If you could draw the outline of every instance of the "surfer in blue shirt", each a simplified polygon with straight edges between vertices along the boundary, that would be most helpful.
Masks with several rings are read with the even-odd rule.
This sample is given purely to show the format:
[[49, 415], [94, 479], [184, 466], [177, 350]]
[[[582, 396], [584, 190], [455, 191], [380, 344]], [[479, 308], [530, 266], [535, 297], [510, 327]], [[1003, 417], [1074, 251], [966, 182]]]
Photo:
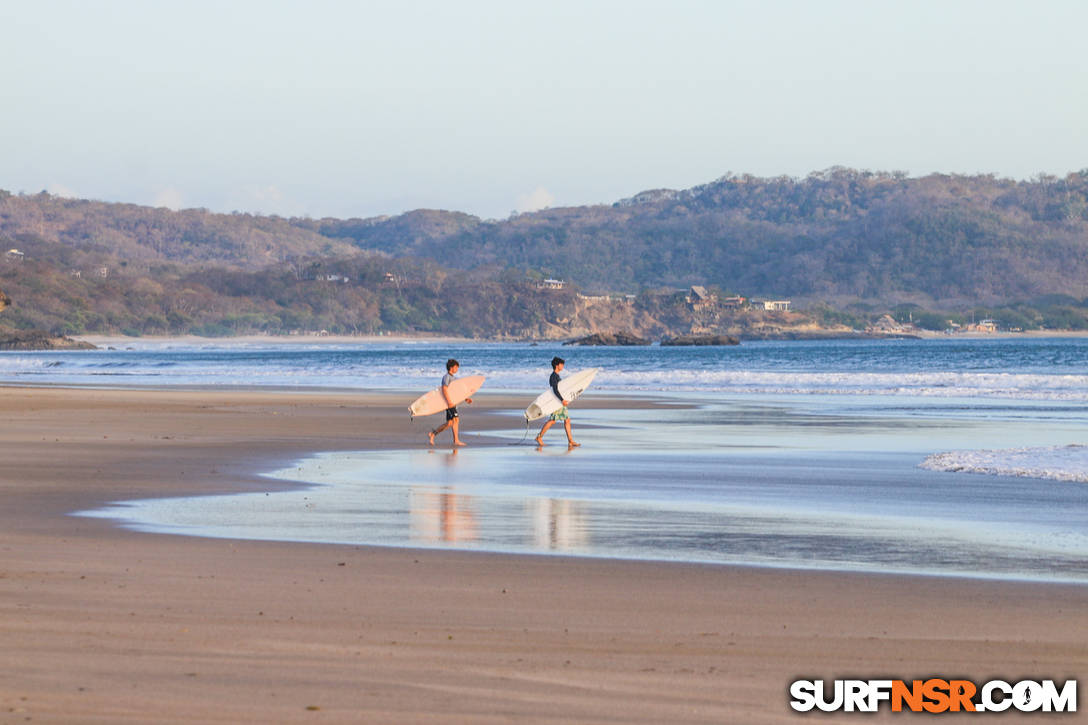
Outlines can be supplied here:
[[543, 435], [558, 421], [563, 421], [569, 447], [576, 447], [581, 445], [572, 438], [572, 427], [567, 407], [569, 401], [565, 399], [559, 389], [560, 377], [559, 373], [564, 369], [565, 362], [562, 358], [554, 357], [551, 362], [553, 369], [549, 379], [549, 384], [554, 395], [560, 400], [562, 407], [551, 415], [549, 419], [543, 426], [535, 440], [539, 446], [543, 446]]
[[[466, 446], [459, 438], [459, 414], [455, 405], [451, 399], [448, 387], [454, 380], [459, 369], [459, 362], [455, 359], [449, 359], [446, 364], [447, 372], [443, 377], [441, 383], [441, 392], [447, 403], [446, 422], [436, 429], [429, 432], [429, 444], [434, 445], [435, 436], [449, 428], [452, 430], [454, 446]], [[466, 398], [464, 402], [472, 404], [471, 398]]]

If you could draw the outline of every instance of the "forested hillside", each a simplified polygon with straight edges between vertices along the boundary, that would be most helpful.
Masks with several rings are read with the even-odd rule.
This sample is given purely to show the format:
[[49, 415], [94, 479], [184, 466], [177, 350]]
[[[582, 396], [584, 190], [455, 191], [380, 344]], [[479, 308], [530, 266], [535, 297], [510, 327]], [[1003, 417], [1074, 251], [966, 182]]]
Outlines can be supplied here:
[[44, 192], [32, 195], [15, 195], [0, 189], [0, 238], [16, 239], [21, 237], [59, 243], [70, 248], [130, 261], [151, 262], [163, 261], [217, 263], [255, 269], [298, 255], [335, 255], [355, 251], [355, 246], [348, 242], [327, 238], [283, 218], [245, 214], [215, 214], [202, 209], [172, 211], [167, 209], [63, 198]]
[[612, 205], [548, 210], [496, 222], [439, 224], [431, 219], [425, 229], [438, 231], [431, 238], [420, 224], [410, 233], [389, 234], [392, 225], [404, 225], [408, 215], [367, 225], [349, 222], [323, 224], [321, 233], [394, 254], [422, 254], [449, 265], [501, 264], [540, 270], [575, 281], [589, 290], [606, 290], [710, 284], [741, 293], [847, 302], [852, 300], [936, 302], [942, 304], [991, 303], [1046, 294], [1088, 295], [1088, 169], [1061, 179], [1046, 177], [1023, 183], [989, 176], [933, 176], [919, 178], [836, 169], [802, 179], [731, 177], [688, 190], [647, 192]]
[[[694, 285], [708, 286], [719, 299], [728, 294], [788, 298], [820, 323], [862, 327], [884, 313], [938, 330], [952, 321], [993, 317], [1006, 328], [1085, 329], [1088, 316], [1088, 171], [1021, 182], [987, 176], [907, 176], [834, 169], [801, 179], [730, 176], [687, 190], [653, 190], [607, 205], [553, 209], [487, 221], [459, 212], [420, 210], [392, 217], [340, 220], [211, 213], [200, 209], [179, 211], [0, 191], [0, 247], [10, 252], [0, 262], [0, 286], [12, 301], [0, 324], [72, 334], [100, 332], [229, 334], [327, 329], [331, 332], [427, 331], [478, 336], [556, 336], [608, 326], [663, 333], [702, 329], [731, 333], [766, 329], [765, 318], [724, 314], [702, 319], [673, 292]], [[584, 296], [606, 293], [639, 294], [625, 306], [590, 304]], [[564, 291], [543, 291], [533, 282], [547, 276], [567, 280]]]
[[1051, 293], [1088, 297], [1088, 171], [1021, 182], [987, 176], [934, 176], [912, 179], [901, 175], [834, 169], [800, 179], [729, 176], [693, 189], [652, 191], [609, 205], [551, 209], [490, 222], [458, 212], [421, 210], [393, 217], [340, 220], [214, 214], [201, 210], [179, 211], [0, 192], [0, 237], [27, 235], [132, 261], [210, 262], [255, 269], [302, 256], [342, 256], [358, 250], [424, 258], [462, 269], [489, 267], [515, 268], [567, 279], [594, 293], [707, 283], [741, 293], [843, 303], [855, 300], [952, 304], [993, 303]]
[[112, 265], [100, 256], [23, 238], [25, 257], [17, 261], [0, 257], [0, 334], [6, 329], [38, 329], [61, 335], [120, 333], [135, 336], [193, 334], [211, 336], [328, 332], [336, 334], [373, 334], [381, 332], [424, 332], [487, 338], [557, 338], [594, 329], [594, 317], [574, 289], [543, 290], [524, 277], [444, 269], [426, 260], [389, 258], [368, 253], [339, 258], [313, 258], [254, 271], [222, 266], [161, 263], [147, 267], [123, 261]]

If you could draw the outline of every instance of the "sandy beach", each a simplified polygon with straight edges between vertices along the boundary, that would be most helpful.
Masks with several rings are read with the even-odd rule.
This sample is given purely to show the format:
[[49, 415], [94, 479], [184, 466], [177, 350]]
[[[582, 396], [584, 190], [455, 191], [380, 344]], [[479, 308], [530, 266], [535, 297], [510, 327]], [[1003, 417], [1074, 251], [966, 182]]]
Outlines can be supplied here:
[[[1005, 679], [1076, 679], [1088, 665], [1088, 587], [927, 577], [894, 576], [193, 538], [131, 532], [103, 520], [66, 515], [115, 500], [195, 493], [269, 490], [279, 484], [256, 475], [313, 452], [424, 446], [426, 425], [408, 423], [405, 396], [387, 393], [214, 392], [0, 388], [0, 495], [0, 722], [101, 722], [771, 723], [799, 721], [788, 705], [788, 685], [795, 679], [858, 677]], [[510, 425], [493, 412], [514, 405], [502, 395], [480, 395], [473, 407], [476, 431]], [[858, 715], [821, 716], [823, 722], [855, 720]], [[636, 405], [610, 398], [595, 405]]]

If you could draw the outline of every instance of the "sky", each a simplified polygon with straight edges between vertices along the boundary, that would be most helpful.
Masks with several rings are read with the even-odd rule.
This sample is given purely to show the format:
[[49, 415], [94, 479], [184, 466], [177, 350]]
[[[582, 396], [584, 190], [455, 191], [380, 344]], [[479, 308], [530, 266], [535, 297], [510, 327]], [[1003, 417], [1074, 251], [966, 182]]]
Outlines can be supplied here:
[[517, 2], [492, 0], [366, 2], [246, 0], [0, 0], [0, 189], [160, 206], [300, 216], [366, 217], [423, 208], [459, 210], [490, 219], [546, 207], [610, 203], [647, 189], [691, 187], [730, 174], [802, 176], [837, 165], [876, 171], [987, 173], [1021, 179], [1088, 168], [1088, 55], [1083, 48], [1088, 6], [1083, 0], [658, 0]]

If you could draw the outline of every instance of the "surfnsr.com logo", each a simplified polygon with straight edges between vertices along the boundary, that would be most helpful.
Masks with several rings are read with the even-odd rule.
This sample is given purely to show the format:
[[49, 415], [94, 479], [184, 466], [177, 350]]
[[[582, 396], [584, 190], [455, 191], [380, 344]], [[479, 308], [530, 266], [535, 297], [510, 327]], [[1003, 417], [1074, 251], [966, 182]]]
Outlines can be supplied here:
[[958, 712], [1003, 712], [1011, 709], [1022, 712], [1077, 712], [1077, 680], [1068, 680], [1059, 687], [1053, 680], [1008, 682], [1001, 680], [992, 680], [980, 685], [968, 680], [931, 678], [924, 680], [836, 680], [827, 683], [823, 680], [797, 680], [790, 685], [791, 706], [794, 711], [807, 712], [815, 709], [826, 712], [876, 712], [885, 705], [893, 712], [918, 712], [935, 713]]

